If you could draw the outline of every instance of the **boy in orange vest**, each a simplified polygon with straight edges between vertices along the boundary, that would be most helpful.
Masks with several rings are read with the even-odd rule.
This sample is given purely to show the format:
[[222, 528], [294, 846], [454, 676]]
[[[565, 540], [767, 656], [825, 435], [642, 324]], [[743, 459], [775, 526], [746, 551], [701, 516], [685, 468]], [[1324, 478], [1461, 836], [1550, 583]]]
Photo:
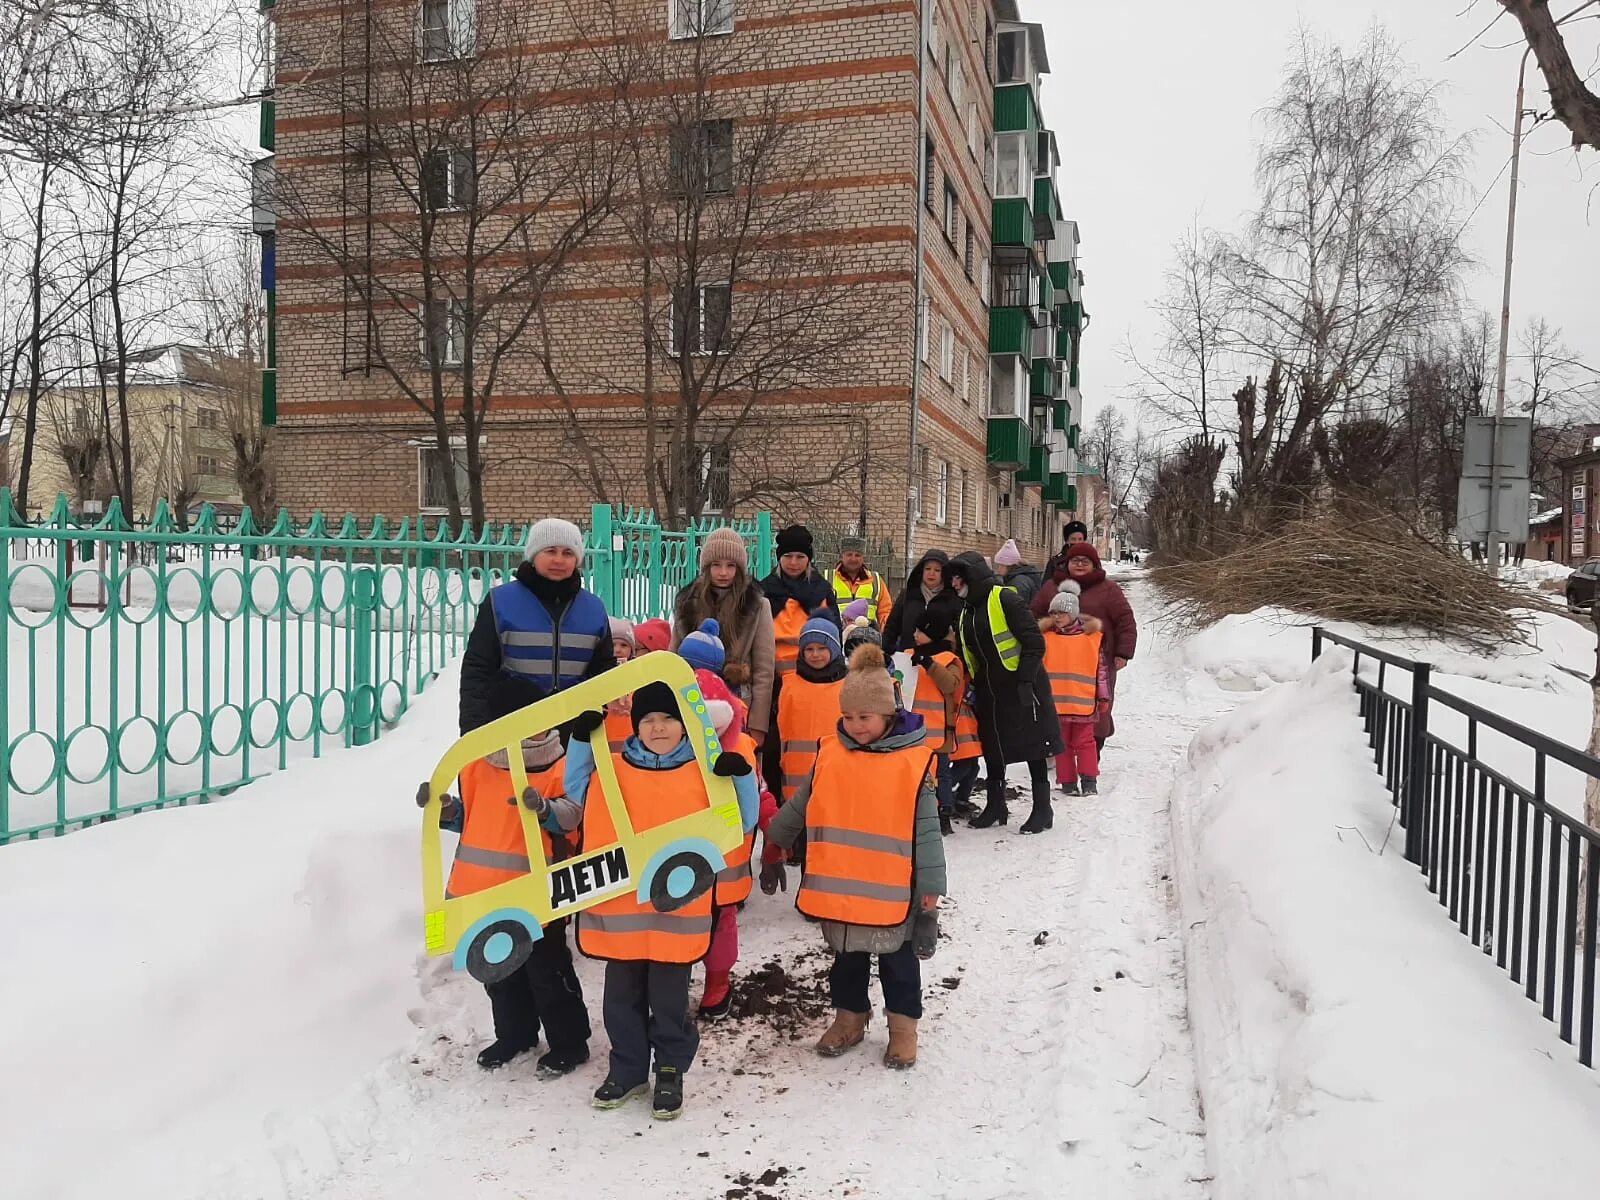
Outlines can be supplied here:
[[[587, 956], [606, 961], [603, 1018], [611, 1043], [609, 1075], [594, 1095], [594, 1107], [614, 1110], [646, 1090], [653, 1059], [655, 1071], [654, 1116], [665, 1121], [679, 1116], [683, 1102], [683, 1077], [694, 1061], [700, 1039], [688, 1009], [691, 967], [708, 953], [715, 919], [713, 890], [708, 889], [671, 912], [661, 912], [628, 890], [577, 915], [578, 948]], [[655, 681], [633, 693], [630, 718], [634, 732], [612, 756], [622, 801], [635, 828], [651, 828], [704, 808], [707, 791], [672, 687]], [[598, 846], [612, 843], [617, 835], [596, 774], [591, 736], [604, 722], [602, 713], [589, 713], [575, 721], [564, 780], [567, 797], [580, 805], [586, 845]], [[740, 755], [723, 752], [714, 765], [717, 774], [732, 777], [746, 834], [756, 826], [759, 802], [752, 765]], [[551, 816], [567, 829], [577, 824], [572, 815], [552, 806]]]
[[[525, 966], [504, 980], [485, 985], [490, 1001], [496, 1040], [478, 1054], [479, 1067], [493, 1071], [538, 1046], [541, 1021], [551, 1049], [536, 1064], [542, 1079], [566, 1075], [588, 1060], [589, 1019], [566, 937], [566, 920], [558, 920], [544, 927]], [[469, 764], [460, 775], [461, 798], [442, 797], [441, 827], [461, 835], [446, 892], [447, 898], [475, 893], [529, 873], [531, 865], [506, 749]], [[521, 742], [521, 753], [529, 781], [529, 797], [540, 793], [560, 800], [563, 792], [564, 754], [556, 730]], [[551, 863], [568, 858], [571, 847], [565, 837], [546, 831], [541, 849]], [[418, 791], [418, 805], [427, 803], [427, 782]]]
[[[1100, 709], [1108, 703], [1109, 681], [1100, 620], [1080, 613], [1080, 587], [1075, 581], [1063, 581], [1041, 625], [1046, 645], [1045, 663], [1066, 749], [1056, 760], [1057, 785], [1064, 795], [1097, 796], [1099, 769], [1098, 752], [1094, 734]], [[1051, 827], [1053, 820], [1047, 800], [1022, 826], [1022, 833], [1037, 833]]]
[[[912, 929], [919, 913], [933, 914], [946, 887], [946, 868], [935, 797], [927, 778], [935, 747], [928, 744], [922, 718], [899, 707], [881, 646], [865, 645], [855, 650], [841, 694], [842, 714], [834, 734], [825, 739], [810, 777], [770, 824], [767, 838], [778, 847], [791, 847], [804, 831], [809, 847], [796, 905], [803, 914], [816, 918], [835, 957], [829, 976], [835, 1019], [816, 1045], [817, 1053], [832, 1058], [863, 1042], [871, 1010], [868, 992], [873, 954], [877, 956], [890, 1034], [884, 1063], [897, 1070], [916, 1064], [918, 1024], [922, 1014], [920, 964]], [[788, 884], [780, 861], [763, 866], [760, 880], [767, 895]]]
[[822, 739], [832, 732], [840, 716], [839, 697], [847, 672], [839, 627], [829, 616], [819, 612], [806, 622], [799, 639], [800, 657], [795, 671], [787, 680], [779, 702], [777, 729], [780, 737], [780, 799], [786, 803], [809, 775]]

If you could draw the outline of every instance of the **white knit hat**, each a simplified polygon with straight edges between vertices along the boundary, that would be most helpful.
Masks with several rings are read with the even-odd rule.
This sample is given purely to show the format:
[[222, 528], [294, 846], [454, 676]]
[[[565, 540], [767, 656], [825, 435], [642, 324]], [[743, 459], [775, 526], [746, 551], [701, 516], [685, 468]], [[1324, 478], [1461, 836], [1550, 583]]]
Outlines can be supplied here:
[[585, 552], [583, 535], [578, 526], [568, 521], [556, 518], [545, 518], [535, 523], [530, 531], [525, 554], [526, 559], [530, 561], [542, 550], [554, 547], [564, 547], [573, 549], [581, 565]]
[[1079, 619], [1081, 610], [1080, 594], [1081, 589], [1079, 584], [1071, 580], [1065, 580], [1059, 585], [1058, 590], [1049, 605], [1049, 613], [1067, 615], [1074, 619]]

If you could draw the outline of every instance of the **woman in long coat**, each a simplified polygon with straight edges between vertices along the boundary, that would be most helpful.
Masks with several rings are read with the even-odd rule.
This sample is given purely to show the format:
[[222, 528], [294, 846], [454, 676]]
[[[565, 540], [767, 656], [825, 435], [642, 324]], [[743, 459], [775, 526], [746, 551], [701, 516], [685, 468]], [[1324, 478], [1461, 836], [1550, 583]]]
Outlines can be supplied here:
[[[1060, 729], [1044, 664], [1045, 643], [1037, 621], [1015, 591], [1004, 586], [979, 553], [969, 552], [957, 556], [950, 564], [949, 575], [966, 602], [959, 626], [962, 649], [973, 675], [974, 705], [986, 765], [987, 805], [972, 823], [978, 829], [1008, 822], [1005, 769], [1009, 763], [1028, 762], [1034, 807], [1025, 831], [1044, 830], [1052, 825], [1048, 760], [1063, 751]], [[1015, 670], [1006, 669], [996, 642], [990, 614], [990, 595], [998, 588], [1003, 621], [1016, 641], [1021, 654]]]

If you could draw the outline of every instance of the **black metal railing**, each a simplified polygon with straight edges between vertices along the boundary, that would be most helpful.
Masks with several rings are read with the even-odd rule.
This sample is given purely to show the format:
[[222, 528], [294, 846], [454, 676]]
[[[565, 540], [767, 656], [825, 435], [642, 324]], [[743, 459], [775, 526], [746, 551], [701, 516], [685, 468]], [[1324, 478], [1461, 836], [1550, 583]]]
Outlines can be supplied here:
[[[1558, 1027], [1563, 1040], [1576, 1045], [1581, 1063], [1595, 1065], [1597, 918], [1600, 914], [1600, 832], [1551, 804], [1547, 794], [1551, 764], [1576, 770], [1586, 782], [1600, 778], [1599, 759], [1434, 686], [1430, 664], [1411, 661], [1320, 628], [1313, 629], [1313, 660], [1331, 643], [1354, 652], [1353, 679], [1362, 719], [1379, 773], [1393, 796], [1406, 837], [1405, 857], [1422, 871], [1430, 888], [1463, 934], [1495, 960]], [[1531, 754], [1530, 778], [1514, 779], [1480, 760], [1480, 732], [1487, 730], [1512, 741]], [[1436, 727], [1444, 711], [1454, 714], [1450, 723], [1465, 726], [1465, 737], [1449, 740]], [[1391, 671], [1405, 672], [1406, 680], [1391, 680]]]

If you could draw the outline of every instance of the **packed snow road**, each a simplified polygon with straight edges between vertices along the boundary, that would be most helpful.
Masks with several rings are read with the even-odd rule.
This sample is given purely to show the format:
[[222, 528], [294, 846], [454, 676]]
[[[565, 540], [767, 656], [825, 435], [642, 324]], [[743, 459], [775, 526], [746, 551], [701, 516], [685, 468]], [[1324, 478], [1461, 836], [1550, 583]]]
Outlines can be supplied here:
[[[755, 896], [746, 911], [734, 1017], [706, 1030], [681, 1121], [654, 1123], [643, 1106], [601, 1114], [588, 1101], [605, 1070], [598, 963], [579, 964], [595, 1029], [592, 1063], [568, 1080], [538, 1081], [531, 1055], [489, 1075], [473, 1059], [489, 1035], [488, 1003], [476, 983], [420, 956], [414, 787], [453, 738], [454, 676], [447, 673], [407, 717], [405, 736], [301, 766], [214, 807], [157, 814], [3, 852], [0, 907], [20, 917], [14, 942], [26, 983], [0, 989], [0, 1074], [26, 1086], [0, 1089], [0, 1191], [39, 1200], [81, 1196], [357, 1200], [469, 1193], [481, 1199], [562, 1194], [787, 1200], [838, 1197], [1207, 1197], [1205, 1141], [1187, 1021], [1181, 929], [1174, 909], [1168, 795], [1192, 733], [1232, 699], [1190, 680], [1179, 647], [1146, 622], [1139, 657], [1124, 674], [1100, 798], [1059, 801], [1054, 831], [1035, 838], [1015, 833], [1028, 805], [1017, 800], [1010, 827], [981, 832], [962, 827], [947, 843], [951, 884], [938, 956], [924, 966], [925, 1016], [919, 1065], [908, 1074], [884, 1070], [881, 1009], [862, 1049], [830, 1062], [810, 1049], [826, 1022], [825, 955], [818, 932], [795, 914], [790, 898]], [[1142, 617], [1150, 616], [1138, 582], [1129, 589]]]

